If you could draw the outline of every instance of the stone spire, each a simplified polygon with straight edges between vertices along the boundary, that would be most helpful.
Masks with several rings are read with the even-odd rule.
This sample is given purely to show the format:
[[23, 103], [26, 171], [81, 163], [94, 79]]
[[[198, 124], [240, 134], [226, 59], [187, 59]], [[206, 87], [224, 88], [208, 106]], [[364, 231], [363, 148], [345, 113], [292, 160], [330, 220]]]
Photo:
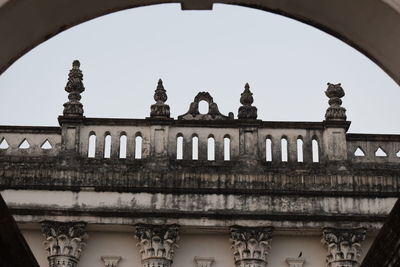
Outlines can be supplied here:
[[359, 260], [361, 252], [361, 247], [360, 243], [365, 239], [366, 231], [364, 228], [343, 229], [335, 228], [323, 228], [323, 237], [321, 241], [324, 244], [328, 247], [328, 253], [326, 260], [328, 267], [354, 267], [359, 266]]
[[42, 231], [46, 239], [44, 243], [45, 248], [48, 254], [49, 267], [76, 267], [83, 249], [86, 245], [84, 241], [87, 237], [86, 230], [86, 223], [80, 222], [64, 222], [44, 221], [42, 224]]
[[166, 92], [163, 85], [163, 80], [159, 79], [157, 87], [154, 94], [154, 99], [156, 102], [155, 104], [151, 105], [151, 112], [150, 116], [153, 118], [169, 118], [170, 116], [170, 109], [169, 105], [165, 104], [168, 98]]
[[329, 99], [329, 104], [330, 106], [327, 110], [325, 116], [326, 121], [331, 120], [338, 120], [345, 121], [347, 117], [346, 116], [346, 109], [342, 107], [341, 106], [342, 102], [341, 98], [345, 95], [345, 93], [340, 83], [336, 84], [334, 84], [328, 83], [328, 87], [326, 91], [325, 92], [326, 95]]
[[268, 259], [270, 247], [270, 242], [272, 238], [272, 227], [258, 227], [254, 228], [233, 226], [235, 227], [231, 227], [231, 239], [232, 249], [234, 253], [234, 259], [236, 267], [266, 267], [268, 263]]
[[253, 101], [254, 101], [253, 97], [253, 93], [250, 91], [250, 87], [248, 83], [246, 83], [244, 92], [241, 94], [240, 103], [243, 105], [239, 108], [238, 113], [238, 118], [241, 119], [256, 119], [257, 117], [257, 108], [253, 106], [252, 105]]
[[179, 229], [179, 225], [147, 225], [141, 224], [136, 226], [136, 236], [139, 241], [137, 245], [139, 248], [143, 267], [170, 267], [173, 261], [174, 253], [176, 248], [178, 247], [177, 244], [179, 237], [178, 233]]
[[64, 108], [63, 115], [71, 117], [79, 117], [83, 116], [84, 111], [83, 110], [83, 106], [81, 102], [80, 103], [81, 95], [80, 95], [85, 89], [82, 81], [83, 79], [83, 75], [80, 69], [80, 63], [78, 60], [74, 60], [72, 66], [73, 66], [68, 75], [68, 81], [65, 90], [69, 93], [68, 97], [69, 101], [64, 104]]

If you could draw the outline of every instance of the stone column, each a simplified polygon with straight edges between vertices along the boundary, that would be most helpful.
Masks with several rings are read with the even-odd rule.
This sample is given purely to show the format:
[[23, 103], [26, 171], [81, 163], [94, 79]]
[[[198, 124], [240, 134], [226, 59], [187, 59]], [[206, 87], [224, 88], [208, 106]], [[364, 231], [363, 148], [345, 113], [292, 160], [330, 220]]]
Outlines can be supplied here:
[[328, 267], [355, 267], [359, 266], [359, 260], [361, 252], [361, 247], [360, 243], [365, 239], [366, 232], [367, 231], [363, 228], [341, 229], [337, 228], [323, 228], [323, 237], [322, 241], [328, 248], [328, 253], [326, 260]]
[[234, 259], [236, 267], [266, 267], [268, 263], [268, 259], [270, 246], [270, 240], [271, 242], [273, 227], [256, 227], [252, 228], [248, 227], [241, 227], [235, 226], [231, 228], [231, 238], [232, 248], [234, 255]]
[[42, 224], [42, 231], [46, 239], [44, 243], [45, 249], [47, 250], [48, 254], [49, 267], [76, 267], [83, 249], [86, 245], [84, 241], [87, 239], [86, 228], [86, 223], [82, 222], [64, 222], [44, 221]]
[[141, 224], [136, 226], [136, 236], [139, 241], [137, 244], [139, 248], [143, 267], [170, 267], [173, 261], [174, 252], [177, 247], [177, 242], [179, 238], [178, 232], [180, 227], [177, 225], [149, 225]]

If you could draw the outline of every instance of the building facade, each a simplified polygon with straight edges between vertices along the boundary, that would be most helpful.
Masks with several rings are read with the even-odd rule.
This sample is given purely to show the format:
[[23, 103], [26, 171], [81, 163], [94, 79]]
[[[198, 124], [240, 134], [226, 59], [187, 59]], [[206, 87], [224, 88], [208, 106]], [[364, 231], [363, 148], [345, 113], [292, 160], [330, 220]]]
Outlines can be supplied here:
[[[160, 79], [154, 95], [155, 102], [150, 108], [150, 117], [142, 119], [85, 118], [80, 98], [85, 89], [79, 61], [74, 61], [65, 89], [69, 95], [57, 127], [0, 126], [0, 179], [1, 193], [38, 261], [40, 266], [173, 267], [264, 267], [268, 266], [281, 267], [351, 267], [359, 265], [394, 204], [399, 194], [400, 135], [352, 134], [347, 132], [350, 125], [341, 101], [344, 92], [340, 84], [328, 84], [326, 94], [330, 102], [322, 122], [279, 122], [257, 120], [257, 108], [252, 105], [254, 98], [247, 83], [241, 96], [237, 119], [232, 113], [222, 115], [209, 92], [201, 92], [196, 95], [187, 112], [176, 119], [171, 118], [165, 89]], [[208, 102], [208, 113], [202, 114], [199, 110], [200, 101]]]

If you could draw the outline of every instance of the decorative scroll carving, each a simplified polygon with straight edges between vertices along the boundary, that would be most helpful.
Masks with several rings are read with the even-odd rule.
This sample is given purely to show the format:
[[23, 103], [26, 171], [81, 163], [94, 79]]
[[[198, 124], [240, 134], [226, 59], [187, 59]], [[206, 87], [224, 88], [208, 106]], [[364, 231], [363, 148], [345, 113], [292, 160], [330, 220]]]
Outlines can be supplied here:
[[42, 224], [42, 231], [46, 239], [44, 246], [48, 253], [49, 267], [76, 267], [83, 249], [86, 245], [84, 241], [87, 237], [86, 230], [86, 223], [82, 222], [64, 222], [44, 221]]
[[241, 119], [256, 119], [257, 117], [257, 108], [251, 105], [254, 101], [253, 97], [253, 93], [250, 91], [250, 87], [248, 83], [246, 83], [244, 92], [241, 94], [240, 103], [243, 105], [239, 108], [238, 113], [238, 118]]
[[359, 266], [359, 260], [361, 251], [361, 247], [360, 242], [365, 239], [366, 231], [364, 228], [345, 229], [331, 228], [323, 228], [323, 236], [322, 243], [327, 245], [329, 254], [327, 256], [326, 261], [328, 267], [350, 267]]
[[102, 256], [101, 258], [103, 261], [105, 265], [105, 267], [117, 267], [118, 264], [121, 259], [121, 257], [119, 256]]
[[305, 263], [305, 259], [301, 257], [297, 258], [286, 258], [286, 262], [289, 266], [290, 267], [303, 267], [304, 263]]
[[233, 226], [235, 227], [231, 227], [231, 240], [232, 248], [234, 255], [235, 265], [238, 267], [266, 267], [268, 263], [268, 259], [273, 228], [271, 227], [258, 227], [252, 228]]
[[325, 119], [328, 120], [341, 120], [345, 121], [347, 119], [346, 114], [346, 109], [343, 107], [341, 107], [342, 102], [341, 98], [345, 95], [345, 93], [340, 83], [336, 84], [334, 84], [328, 83], [328, 87], [326, 91], [325, 92], [326, 96], [329, 97], [329, 102], [328, 102], [330, 106], [327, 110], [325, 115]]
[[154, 99], [156, 102], [155, 104], [151, 105], [151, 112], [150, 116], [153, 118], [169, 118], [170, 116], [170, 109], [169, 105], [165, 104], [168, 98], [166, 92], [166, 91], [163, 86], [163, 80], [159, 79], [157, 87], [154, 94]]
[[179, 237], [178, 233], [179, 229], [179, 225], [150, 225], [140, 224], [136, 226], [136, 236], [139, 241], [137, 245], [140, 249], [140, 253], [143, 267], [170, 267], [172, 263], [175, 250], [178, 247], [177, 244]]
[[69, 73], [68, 77], [68, 81], [66, 86], [65, 91], [69, 93], [68, 97], [69, 101], [63, 104], [64, 110], [63, 112], [64, 116], [78, 117], [83, 116], [84, 111], [82, 103], [80, 102], [81, 96], [80, 94], [85, 90], [82, 80], [83, 80], [83, 75], [80, 69], [80, 63], [78, 60], [74, 60], [72, 66], [72, 68]]
[[214, 258], [197, 257], [195, 257], [194, 260], [196, 264], [196, 267], [212, 267], [212, 265], [214, 262], [215, 261]]
[[[219, 111], [218, 107], [216, 103], [214, 103], [212, 96], [207, 92], [199, 92], [194, 99], [194, 100], [190, 105], [188, 112], [180, 116], [178, 116], [178, 120], [233, 120], [234, 118], [233, 113], [229, 112], [228, 116], [222, 115]], [[199, 109], [199, 102], [205, 100], [209, 105], [208, 113], [206, 114], [200, 114]]]

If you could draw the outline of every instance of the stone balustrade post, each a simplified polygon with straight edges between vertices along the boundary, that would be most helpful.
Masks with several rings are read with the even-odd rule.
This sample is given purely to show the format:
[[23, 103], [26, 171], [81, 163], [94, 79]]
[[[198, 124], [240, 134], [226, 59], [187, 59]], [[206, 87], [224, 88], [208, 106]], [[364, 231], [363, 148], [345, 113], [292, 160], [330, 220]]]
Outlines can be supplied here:
[[81, 255], [82, 251], [86, 244], [85, 241], [87, 239], [86, 228], [86, 223], [82, 222], [66, 222], [44, 221], [42, 224], [42, 231], [46, 239], [44, 243], [45, 248], [48, 254], [49, 267], [76, 267]]
[[136, 226], [136, 236], [139, 241], [137, 245], [140, 250], [141, 259], [143, 267], [170, 267], [173, 261], [174, 253], [177, 247], [177, 242], [179, 238], [179, 225], [152, 225], [140, 224]]
[[65, 91], [68, 92], [68, 101], [64, 105], [63, 115], [58, 118], [59, 123], [62, 129], [62, 142], [61, 146], [63, 153], [71, 155], [79, 153], [80, 143], [80, 127], [84, 119], [84, 111], [82, 103], [80, 101], [81, 97], [81, 93], [84, 92], [85, 88], [83, 84], [83, 75], [80, 69], [80, 63], [77, 59], [72, 63], [72, 68], [69, 73], [68, 77], [68, 81], [65, 88]]
[[342, 102], [341, 98], [346, 94], [340, 84], [334, 84], [328, 83], [328, 87], [325, 93], [329, 100], [329, 106], [326, 112], [325, 117], [324, 125], [325, 129], [323, 135], [323, 141], [321, 145], [321, 156], [322, 160], [338, 161], [342, 161], [347, 160], [347, 156], [346, 133], [350, 125], [350, 121], [347, 121], [346, 110], [345, 108], [341, 106]]
[[328, 253], [326, 260], [328, 267], [355, 267], [359, 266], [359, 262], [361, 251], [361, 242], [365, 239], [366, 231], [364, 228], [343, 229], [337, 228], [324, 228], [322, 241], [328, 248]]
[[231, 240], [232, 248], [234, 255], [235, 267], [266, 267], [268, 264], [268, 259], [273, 228], [271, 227], [246, 227], [233, 226], [231, 229]]

